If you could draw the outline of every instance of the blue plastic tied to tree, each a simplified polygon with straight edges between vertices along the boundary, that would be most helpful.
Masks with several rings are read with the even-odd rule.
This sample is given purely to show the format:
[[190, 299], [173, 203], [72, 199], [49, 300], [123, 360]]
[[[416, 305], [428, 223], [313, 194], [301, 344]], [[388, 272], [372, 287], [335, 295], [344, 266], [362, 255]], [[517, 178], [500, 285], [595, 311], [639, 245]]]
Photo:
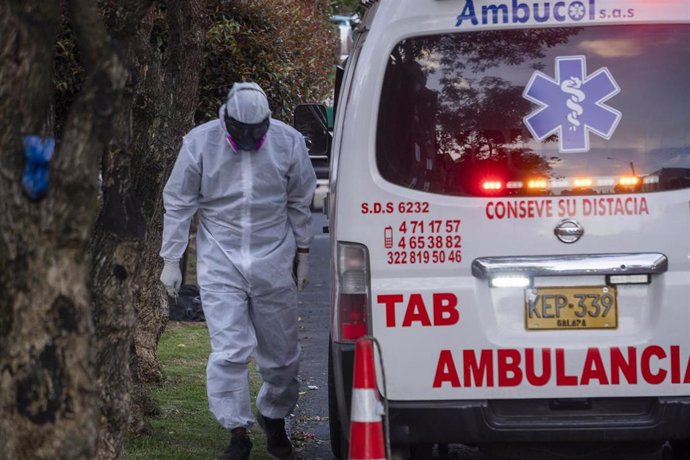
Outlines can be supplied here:
[[24, 136], [25, 159], [26, 161], [22, 181], [22, 185], [25, 192], [31, 200], [38, 200], [45, 196], [47, 192], [49, 184], [49, 163], [52, 157], [55, 146], [55, 141], [51, 136], [44, 139], [36, 135]]

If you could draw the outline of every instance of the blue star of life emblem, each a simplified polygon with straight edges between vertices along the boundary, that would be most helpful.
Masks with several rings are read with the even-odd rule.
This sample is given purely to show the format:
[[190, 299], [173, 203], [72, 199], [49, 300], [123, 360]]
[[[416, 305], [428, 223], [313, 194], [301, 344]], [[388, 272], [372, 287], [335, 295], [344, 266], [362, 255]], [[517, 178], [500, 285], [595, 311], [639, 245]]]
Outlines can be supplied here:
[[559, 152], [586, 152], [590, 150], [589, 135], [593, 133], [607, 140], [611, 138], [622, 116], [621, 112], [608, 106], [604, 103], [619, 92], [620, 88], [607, 68], [601, 68], [591, 75], [586, 74], [586, 58], [582, 56], [569, 56], [555, 58], [555, 80], [540, 71], [534, 72], [523, 93], [523, 97], [541, 107], [524, 118], [524, 122], [534, 138], [542, 141], [552, 134], [559, 134]]

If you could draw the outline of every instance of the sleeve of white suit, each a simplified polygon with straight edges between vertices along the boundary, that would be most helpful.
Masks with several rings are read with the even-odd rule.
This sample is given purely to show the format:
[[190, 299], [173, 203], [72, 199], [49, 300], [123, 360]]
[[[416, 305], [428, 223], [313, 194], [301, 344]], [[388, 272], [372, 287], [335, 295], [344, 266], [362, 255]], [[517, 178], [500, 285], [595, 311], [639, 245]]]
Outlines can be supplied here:
[[308, 154], [304, 140], [300, 134], [296, 139], [293, 145], [293, 163], [289, 173], [288, 184], [288, 217], [296, 239], [297, 246], [301, 248], [309, 248], [313, 235], [311, 229], [311, 214], [310, 207], [316, 187], [316, 176]]
[[165, 210], [163, 226], [163, 235], [160, 256], [166, 259], [180, 259], [188, 245], [190, 224], [193, 217], [198, 208], [198, 201], [201, 179], [201, 168], [199, 163], [193, 155], [184, 141], [171, 174], [165, 186], [163, 193], [163, 198]]

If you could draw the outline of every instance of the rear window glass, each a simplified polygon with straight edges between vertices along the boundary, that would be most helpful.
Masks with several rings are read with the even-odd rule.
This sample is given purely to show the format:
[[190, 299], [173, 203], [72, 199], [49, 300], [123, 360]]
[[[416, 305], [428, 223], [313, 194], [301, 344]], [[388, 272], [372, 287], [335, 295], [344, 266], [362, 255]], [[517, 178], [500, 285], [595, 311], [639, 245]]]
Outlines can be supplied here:
[[399, 43], [389, 56], [378, 115], [377, 162], [379, 172], [386, 180], [411, 189], [458, 196], [606, 194], [663, 191], [690, 187], [690, 25], [636, 25], [576, 28], [488, 31], [410, 38]]

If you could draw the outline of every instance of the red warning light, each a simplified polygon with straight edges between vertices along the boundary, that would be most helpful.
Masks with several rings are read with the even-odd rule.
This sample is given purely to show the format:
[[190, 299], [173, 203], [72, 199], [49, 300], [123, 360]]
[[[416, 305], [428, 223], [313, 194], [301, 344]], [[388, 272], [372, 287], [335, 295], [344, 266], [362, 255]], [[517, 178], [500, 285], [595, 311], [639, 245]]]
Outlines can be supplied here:
[[499, 191], [503, 189], [503, 185], [502, 181], [496, 180], [485, 180], [482, 184], [482, 190], [489, 192]]

